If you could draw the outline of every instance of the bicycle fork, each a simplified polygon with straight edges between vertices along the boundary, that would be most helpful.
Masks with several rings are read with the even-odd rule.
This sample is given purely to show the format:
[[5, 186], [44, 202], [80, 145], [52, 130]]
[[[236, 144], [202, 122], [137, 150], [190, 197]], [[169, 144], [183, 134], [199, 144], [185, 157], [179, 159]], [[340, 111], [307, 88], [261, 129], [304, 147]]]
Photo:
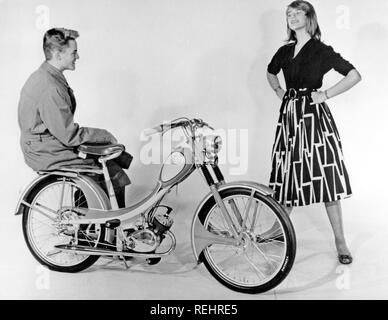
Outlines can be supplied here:
[[[252, 188], [248, 203], [243, 213], [240, 212], [236, 204], [234, 199], [230, 199], [228, 202], [237, 221], [238, 225], [236, 224], [227, 208], [218, 191], [217, 185], [225, 185], [224, 178], [222, 174], [217, 165], [213, 165], [212, 168], [217, 179], [218, 183], [214, 182], [214, 180], [206, 166], [201, 166], [201, 170], [205, 179], [209, 186], [215, 200], [219, 208], [233, 235], [234, 239], [238, 239], [238, 242], [241, 243], [243, 237], [243, 233], [247, 230], [247, 218], [252, 206], [252, 202], [256, 191]], [[253, 220], [256, 220], [257, 206], [256, 201], [254, 211]]]

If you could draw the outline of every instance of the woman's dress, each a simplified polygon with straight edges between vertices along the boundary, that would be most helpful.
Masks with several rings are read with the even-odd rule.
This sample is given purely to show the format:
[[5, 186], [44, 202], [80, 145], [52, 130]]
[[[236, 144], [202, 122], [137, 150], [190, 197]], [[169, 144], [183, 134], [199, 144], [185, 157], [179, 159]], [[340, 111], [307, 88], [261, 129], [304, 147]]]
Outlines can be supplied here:
[[322, 202], [330, 202], [349, 197], [352, 193], [347, 170], [345, 166], [341, 141], [335, 122], [326, 103], [312, 105], [311, 92], [321, 87], [324, 74], [333, 69], [345, 76], [350, 70], [354, 69], [353, 65], [344, 59], [329, 46], [316, 39], [310, 39], [294, 57], [295, 43], [288, 44], [280, 48], [276, 53], [268, 66], [268, 72], [275, 75], [282, 70], [286, 81], [287, 91], [282, 101], [272, 154], [272, 168], [270, 178], [270, 186], [275, 192], [274, 196], [276, 200], [287, 206], [302, 206]]

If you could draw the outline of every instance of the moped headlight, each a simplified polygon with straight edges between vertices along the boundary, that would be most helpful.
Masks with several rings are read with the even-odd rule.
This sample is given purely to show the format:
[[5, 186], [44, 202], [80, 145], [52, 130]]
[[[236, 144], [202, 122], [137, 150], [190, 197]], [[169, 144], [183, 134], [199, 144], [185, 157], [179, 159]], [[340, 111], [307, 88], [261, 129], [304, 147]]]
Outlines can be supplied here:
[[220, 136], [216, 135], [213, 135], [209, 136], [205, 136], [203, 140], [204, 147], [204, 151], [207, 158], [212, 159], [213, 159], [215, 155], [219, 152], [222, 146], [222, 140]]

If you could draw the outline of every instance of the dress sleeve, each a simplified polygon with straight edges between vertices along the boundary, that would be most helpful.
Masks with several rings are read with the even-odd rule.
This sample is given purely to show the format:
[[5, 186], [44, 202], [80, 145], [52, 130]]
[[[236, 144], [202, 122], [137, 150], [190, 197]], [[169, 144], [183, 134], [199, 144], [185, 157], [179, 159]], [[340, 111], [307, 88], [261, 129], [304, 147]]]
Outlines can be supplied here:
[[272, 74], [275, 75], [277, 75], [280, 71], [282, 67], [282, 62], [284, 59], [284, 51], [282, 46], [281, 49], [280, 47], [272, 58], [267, 68], [267, 71]]
[[45, 125], [53, 136], [54, 136], [63, 144], [70, 147], [74, 147], [86, 143], [110, 143], [113, 137], [107, 130], [87, 127], [81, 127], [76, 123], [74, 123], [73, 114], [70, 107], [57, 88], [53, 87], [46, 90], [42, 96], [39, 103], [39, 108], [40, 116]]
[[355, 69], [355, 68], [350, 62], [346, 60], [330, 46], [326, 46], [326, 48], [324, 56], [324, 63], [326, 68], [325, 72], [327, 72], [332, 69], [333, 69], [341, 74], [345, 76], [353, 69]]

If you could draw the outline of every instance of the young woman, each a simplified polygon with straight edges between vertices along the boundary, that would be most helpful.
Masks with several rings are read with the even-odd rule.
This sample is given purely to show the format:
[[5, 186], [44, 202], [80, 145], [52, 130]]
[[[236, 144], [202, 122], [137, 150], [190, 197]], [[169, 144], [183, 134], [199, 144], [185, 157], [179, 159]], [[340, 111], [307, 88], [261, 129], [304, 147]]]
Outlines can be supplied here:
[[[287, 7], [286, 14], [288, 37], [288, 43], [280, 48], [273, 57], [267, 69], [267, 78], [271, 87], [282, 101], [272, 155], [272, 169], [270, 179], [270, 185], [275, 191], [275, 197], [286, 209], [290, 214], [293, 206], [301, 206], [323, 202], [325, 206], [334, 234], [339, 262], [345, 264], [350, 264], [353, 259], [346, 243], [344, 235], [340, 200], [349, 197], [352, 193], [348, 175], [345, 165], [340, 137], [334, 120], [326, 103], [327, 100], [348, 90], [361, 80], [361, 76], [351, 63], [345, 60], [329, 46], [320, 41], [321, 34], [314, 8], [308, 1], [294, 1]], [[323, 75], [333, 68], [345, 77], [341, 81], [323, 91], [319, 90], [322, 85]], [[285, 91], [280, 85], [277, 75], [282, 69], [287, 87]]]

